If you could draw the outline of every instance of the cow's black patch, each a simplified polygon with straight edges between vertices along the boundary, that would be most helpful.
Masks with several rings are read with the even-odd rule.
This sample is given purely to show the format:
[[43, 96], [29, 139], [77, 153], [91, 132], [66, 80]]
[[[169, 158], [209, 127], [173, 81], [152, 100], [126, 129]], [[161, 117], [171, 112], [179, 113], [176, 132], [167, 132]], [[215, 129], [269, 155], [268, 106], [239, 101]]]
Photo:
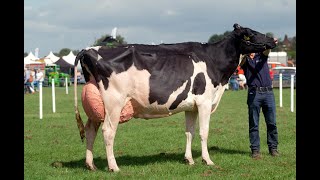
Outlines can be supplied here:
[[169, 110], [171, 110], [176, 109], [181, 102], [186, 99], [191, 86], [191, 79], [189, 78], [188, 82], [185, 88], [182, 93], [179, 94], [176, 99], [171, 105], [169, 108]]
[[150, 86], [149, 103], [157, 102], [159, 104], [165, 104], [168, 100], [169, 96], [180, 87], [192, 76], [194, 68], [192, 62], [188, 57], [184, 57], [181, 55], [177, 55], [175, 56], [170, 56], [166, 59], [162, 59], [158, 61], [154, 64], [153, 71], [151, 71], [151, 76], [149, 82]]
[[198, 73], [195, 78], [194, 81], [192, 91], [192, 93], [196, 95], [200, 95], [204, 93], [206, 84], [204, 73]]

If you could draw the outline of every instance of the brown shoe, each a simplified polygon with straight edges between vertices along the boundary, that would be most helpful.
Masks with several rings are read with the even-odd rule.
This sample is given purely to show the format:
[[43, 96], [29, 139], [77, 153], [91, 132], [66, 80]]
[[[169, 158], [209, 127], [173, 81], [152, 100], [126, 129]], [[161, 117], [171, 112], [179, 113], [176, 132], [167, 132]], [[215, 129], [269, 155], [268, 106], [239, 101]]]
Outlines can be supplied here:
[[261, 154], [259, 150], [252, 150], [251, 157], [254, 159], [261, 159]]
[[279, 156], [279, 153], [277, 149], [270, 149], [269, 152], [270, 155], [274, 157]]

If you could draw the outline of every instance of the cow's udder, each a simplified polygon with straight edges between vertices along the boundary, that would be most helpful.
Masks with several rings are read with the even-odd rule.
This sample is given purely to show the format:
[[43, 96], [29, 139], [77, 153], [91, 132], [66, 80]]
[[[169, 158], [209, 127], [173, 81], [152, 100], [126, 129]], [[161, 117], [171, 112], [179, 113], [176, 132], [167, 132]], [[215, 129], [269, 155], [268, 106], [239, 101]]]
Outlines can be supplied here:
[[[85, 112], [88, 117], [94, 121], [99, 122], [103, 122], [105, 117], [105, 111], [104, 106], [99, 90], [98, 90], [96, 82], [93, 80], [91, 80], [84, 85], [82, 90], [82, 94], [81, 98], [83, 107]], [[120, 119], [119, 123], [123, 123], [128, 121], [133, 118], [134, 112], [133, 107], [131, 103], [131, 101], [128, 101], [122, 110], [120, 115]]]

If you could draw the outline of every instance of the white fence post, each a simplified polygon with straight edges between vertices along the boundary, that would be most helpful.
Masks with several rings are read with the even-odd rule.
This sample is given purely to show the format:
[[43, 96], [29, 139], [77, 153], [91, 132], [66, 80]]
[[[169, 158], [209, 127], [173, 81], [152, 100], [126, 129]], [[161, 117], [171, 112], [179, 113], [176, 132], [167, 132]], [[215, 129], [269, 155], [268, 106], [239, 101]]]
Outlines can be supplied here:
[[67, 77], [65, 77], [65, 81], [66, 89], [66, 94], [68, 94], [68, 84]]
[[39, 81], [39, 115], [41, 120], [43, 117], [43, 111], [42, 96], [42, 81]]
[[56, 110], [55, 103], [55, 85], [54, 78], [52, 78], [52, 100], [53, 108], [53, 112], [54, 114]]
[[282, 107], [282, 73], [280, 73], [279, 76], [279, 87], [280, 101], [280, 107]]
[[293, 108], [294, 110], [294, 97], [293, 99], [294, 95], [294, 76], [295, 75], [291, 74], [291, 112], [294, 112]]

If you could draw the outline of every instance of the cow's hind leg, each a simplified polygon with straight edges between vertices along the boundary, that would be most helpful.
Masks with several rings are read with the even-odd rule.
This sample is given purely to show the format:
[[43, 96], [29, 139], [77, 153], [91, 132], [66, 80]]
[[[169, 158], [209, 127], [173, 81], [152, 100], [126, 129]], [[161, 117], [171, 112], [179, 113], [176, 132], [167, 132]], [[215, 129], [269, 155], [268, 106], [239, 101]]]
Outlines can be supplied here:
[[208, 165], [214, 165], [213, 161], [210, 159], [208, 151], [207, 144], [209, 129], [210, 120], [211, 108], [210, 103], [203, 103], [205, 104], [198, 105], [199, 121], [199, 128], [201, 141], [202, 153], [202, 161]]
[[93, 121], [89, 118], [87, 122], [85, 127], [86, 139], [86, 161], [85, 163], [87, 168], [94, 171], [97, 169], [95, 165], [94, 166], [93, 157], [93, 147], [94, 143], [97, 133], [98, 130], [101, 123], [99, 122], [95, 122]]
[[186, 132], [185, 130], [186, 138], [186, 145], [185, 156], [184, 158], [186, 163], [190, 165], [192, 165], [194, 164], [194, 160], [193, 160], [191, 148], [192, 146], [192, 142], [194, 138], [195, 132], [196, 119], [197, 119], [198, 112], [191, 112], [187, 111], [185, 112], [186, 128]]
[[106, 116], [104, 122], [102, 126], [102, 131], [104, 140], [106, 147], [108, 166], [109, 171], [115, 172], [120, 170], [117, 165], [113, 150], [114, 140], [116, 133], [117, 127], [119, 123], [120, 119], [120, 115], [121, 111], [124, 106], [125, 102], [125, 99], [118, 98], [122, 96], [115, 94], [117, 93], [110, 93], [111, 95], [108, 94], [106, 98], [104, 100]]

